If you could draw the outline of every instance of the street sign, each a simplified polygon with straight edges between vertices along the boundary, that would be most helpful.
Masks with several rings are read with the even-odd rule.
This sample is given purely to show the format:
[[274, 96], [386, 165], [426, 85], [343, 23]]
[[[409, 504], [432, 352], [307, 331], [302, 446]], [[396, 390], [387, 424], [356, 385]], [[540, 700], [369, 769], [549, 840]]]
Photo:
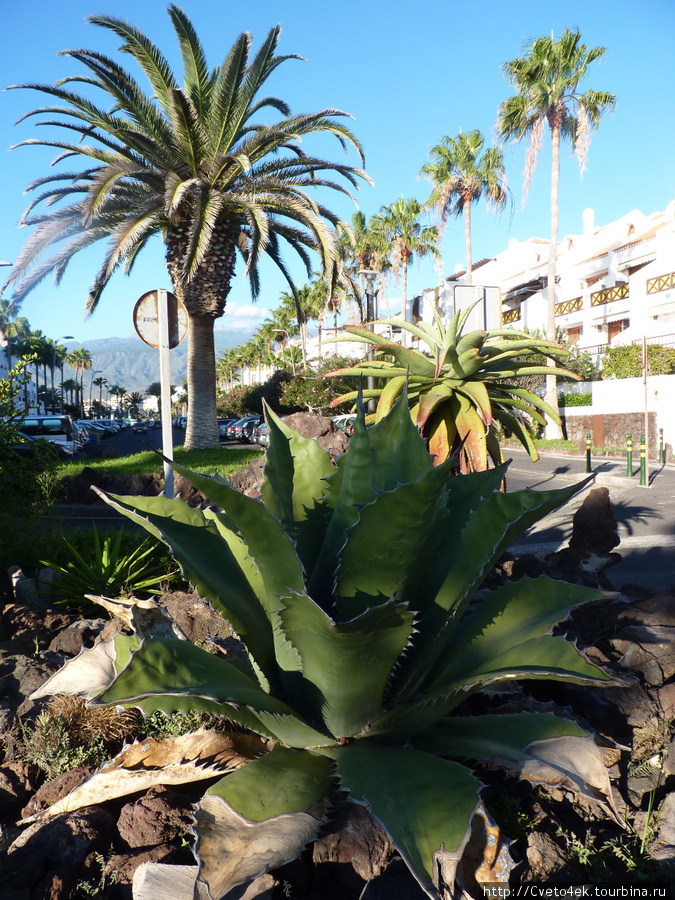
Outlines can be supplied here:
[[[137, 300], [133, 313], [134, 328], [139, 337], [147, 344], [158, 350], [160, 346], [160, 336], [158, 298], [159, 291], [154, 290], [145, 293]], [[176, 347], [185, 339], [188, 328], [188, 318], [187, 311], [183, 303], [170, 292], [166, 292], [168, 312], [169, 341], [168, 346], [170, 350]]]

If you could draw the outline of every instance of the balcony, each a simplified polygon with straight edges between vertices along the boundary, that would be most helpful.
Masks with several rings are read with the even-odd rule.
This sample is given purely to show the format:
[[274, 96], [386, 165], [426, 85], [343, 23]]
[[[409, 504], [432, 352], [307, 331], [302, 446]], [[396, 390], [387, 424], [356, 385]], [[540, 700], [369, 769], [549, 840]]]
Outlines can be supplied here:
[[671, 289], [675, 287], [675, 272], [671, 272], [666, 274], [647, 279], [646, 286], [646, 292], [648, 295]]
[[506, 311], [502, 311], [501, 320], [503, 325], [511, 324], [515, 322], [520, 321], [521, 317], [521, 308], [519, 303], [517, 307]]
[[555, 316], [560, 316], [569, 314], [573, 312], [581, 311], [583, 308], [583, 297], [579, 297], [565, 301], [555, 304]]
[[591, 307], [600, 306], [618, 300], [624, 300], [629, 298], [629, 288], [628, 283], [620, 283], [610, 287], [591, 293], [590, 297]]

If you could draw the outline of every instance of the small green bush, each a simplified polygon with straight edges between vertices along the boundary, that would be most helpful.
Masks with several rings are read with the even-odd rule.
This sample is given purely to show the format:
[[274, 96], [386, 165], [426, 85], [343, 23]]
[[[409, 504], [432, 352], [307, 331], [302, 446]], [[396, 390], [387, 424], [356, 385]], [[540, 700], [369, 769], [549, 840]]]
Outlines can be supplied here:
[[558, 395], [559, 407], [587, 407], [592, 405], [592, 392], [584, 392], [582, 393], [574, 393], [562, 394]]
[[[606, 380], [612, 377], [619, 378], [640, 377], [642, 373], [642, 347], [637, 345], [609, 347], [602, 358], [602, 378]], [[648, 375], [655, 375], [672, 374], [675, 370], [675, 349], [656, 344], [647, 345]]]

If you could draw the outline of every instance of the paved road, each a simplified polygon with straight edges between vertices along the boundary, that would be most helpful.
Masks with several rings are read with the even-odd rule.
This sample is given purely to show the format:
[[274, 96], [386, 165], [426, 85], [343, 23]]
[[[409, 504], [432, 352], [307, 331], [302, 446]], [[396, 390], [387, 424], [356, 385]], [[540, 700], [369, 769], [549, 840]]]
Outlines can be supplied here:
[[[675, 466], [660, 467], [651, 461], [649, 486], [639, 487], [639, 470], [636, 464], [633, 478], [626, 477], [626, 464], [624, 460], [595, 457], [592, 461], [594, 480], [564, 507], [549, 516], [523, 536], [514, 549], [527, 549], [531, 552], [552, 552], [566, 545], [571, 535], [572, 516], [591, 488], [595, 486], [607, 486], [614, 509], [621, 542], [617, 549], [624, 559], [606, 572], [616, 590], [626, 583], [642, 584], [662, 591], [675, 584]], [[577, 482], [586, 477], [585, 459], [546, 453], [534, 464], [524, 451], [513, 450], [509, 474], [509, 490], [524, 489], [544, 490]]]
[[[519, 552], [552, 552], [566, 545], [571, 535], [573, 514], [593, 486], [607, 486], [614, 509], [621, 543], [617, 549], [624, 561], [606, 571], [616, 590], [629, 583], [643, 584], [660, 591], [675, 585], [675, 466], [660, 467], [650, 462], [650, 483], [648, 487], [639, 487], [639, 466], [634, 467], [634, 477], [626, 478], [626, 464], [624, 460], [595, 457], [592, 461], [594, 480], [566, 505], [539, 523], [522, 537], [513, 549]], [[586, 478], [585, 458], [546, 453], [534, 464], [523, 450], [511, 449], [508, 482], [509, 490], [531, 489], [545, 490], [575, 483]], [[128, 430], [101, 443], [104, 453], [113, 450], [121, 455], [147, 449], [148, 445], [161, 449], [161, 429], [151, 430], [146, 434], [133, 434]], [[61, 507], [60, 514], [69, 519], [72, 525], [91, 522], [93, 509]], [[96, 520], [119, 518], [109, 507], [96, 507]], [[174, 447], [183, 444], [184, 432], [179, 429], [173, 429]], [[228, 447], [241, 445], [224, 444], [224, 453]]]

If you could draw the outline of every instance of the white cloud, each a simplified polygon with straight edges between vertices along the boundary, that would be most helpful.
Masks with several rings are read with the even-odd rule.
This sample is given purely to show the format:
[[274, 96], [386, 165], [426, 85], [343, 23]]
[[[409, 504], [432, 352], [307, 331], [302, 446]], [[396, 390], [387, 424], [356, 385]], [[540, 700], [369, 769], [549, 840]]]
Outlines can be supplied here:
[[226, 307], [224, 315], [221, 319], [217, 320], [215, 327], [216, 331], [230, 331], [234, 329], [241, 330], [255, 330], [270, 313], [269, 308], [251, 304], [241, 304], [229, 302]]

